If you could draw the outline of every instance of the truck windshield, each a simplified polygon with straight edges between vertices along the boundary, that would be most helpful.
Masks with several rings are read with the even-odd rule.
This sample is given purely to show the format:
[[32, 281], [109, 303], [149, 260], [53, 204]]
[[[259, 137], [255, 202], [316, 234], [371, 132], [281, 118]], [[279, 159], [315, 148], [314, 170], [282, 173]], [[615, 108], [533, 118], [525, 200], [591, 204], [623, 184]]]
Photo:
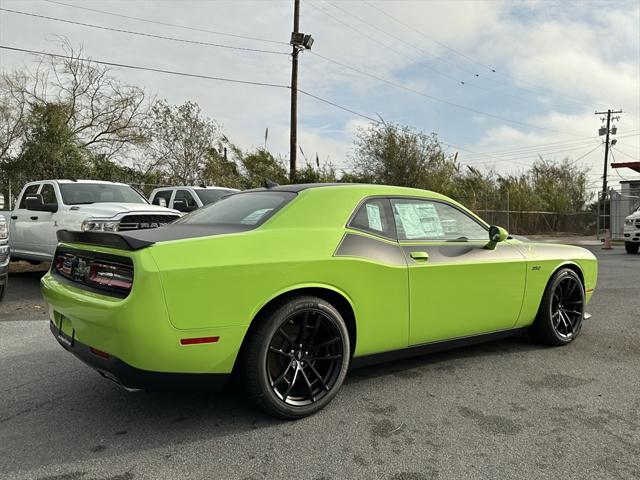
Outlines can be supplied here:
[[294, 198], [296, 194], [291, 192], [277, 191], [259, 191], [253, 192], [240, 193], [226, 197], [218, 202], [198, 209], [173, 223], [201, 225], [231, 225], [244, 226], [248, 229], [255, 227], [263, 223], [279, 209]]
[[73, 205], [114, 202], [117, 203], [149, 203], [146, 199], [130, 186], [126, 185], [91, 183], [61, 183], [59, 186], [64, 204], [69, 205]]
[[196, 189], [195, 191], [197, 195], [200, 199], [204, 206], [215, 202], [219, 200], [224, 196], [235, 192], [233, 190], [221, 189]]

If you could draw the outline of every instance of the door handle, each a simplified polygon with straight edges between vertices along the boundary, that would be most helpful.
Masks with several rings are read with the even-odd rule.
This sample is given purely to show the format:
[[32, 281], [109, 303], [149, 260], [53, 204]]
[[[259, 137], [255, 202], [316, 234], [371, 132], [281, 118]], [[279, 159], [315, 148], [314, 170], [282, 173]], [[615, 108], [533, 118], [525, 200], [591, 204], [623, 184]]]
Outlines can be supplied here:
[[429, 257], [428, 253], [424, 251], [412, 251], [410, 254], [411, 258], [417, 261], [427, 261]]
[[38, 216], [31, 216], [30, 219], [33, 220], [38, 220]]
[[11, 219], [16, 220], [18, 219], [18, 216], [17, 215], [13, 215], [12, 214]]

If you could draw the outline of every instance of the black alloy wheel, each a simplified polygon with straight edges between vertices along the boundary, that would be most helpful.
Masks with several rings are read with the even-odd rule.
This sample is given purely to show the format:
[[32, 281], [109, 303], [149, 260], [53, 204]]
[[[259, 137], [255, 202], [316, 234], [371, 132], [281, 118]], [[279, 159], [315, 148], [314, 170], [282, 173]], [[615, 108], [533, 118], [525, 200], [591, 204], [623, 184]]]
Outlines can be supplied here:
[[343, 382], [350, 359], [350, 349], [347, 328], [339, 312], [331, 305], [322, 299], [311, 297], [298, 297], [284, 304], [265, 319], [252, 334], [247, 347], [245, 362], [245, 373], [249, 392], [260, 408], [272, 414], [287, 418], [299, 418], [312, 414], [324, 407], [335, 395]]
[[585, 294], [582, 282], [576, 273], [568, 268], [562, 268], [554, 274], [546, 288], [535, 325], [543, 341], [552, 345], [564, 345], [570, 342], [577, 336], [581, 329], [584, 316]]

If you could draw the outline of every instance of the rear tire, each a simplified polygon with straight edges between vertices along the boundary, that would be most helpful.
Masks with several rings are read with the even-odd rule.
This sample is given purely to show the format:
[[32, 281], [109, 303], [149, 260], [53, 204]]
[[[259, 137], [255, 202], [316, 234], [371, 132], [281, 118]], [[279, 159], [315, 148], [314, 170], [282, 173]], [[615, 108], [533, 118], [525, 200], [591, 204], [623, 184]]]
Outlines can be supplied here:
[[342, 316], [331, 304], [317, 297], [301, 296], [292, 299], [270, 311], [250, 333], [247, 342], [241, 370], [249, 396], [259, 409], [269, 414], [288, 419], [297, 419], [311, 415], [322, 409], [335, 397], [345, 378], [351, 355], [348, 331]]
[[638, 242], [625, 242], [625, 249], [627, 253], [632, 254], [636, 254], [639, 252], [640, 248], [640, 243]]
[[534, 325], [534, 330], [541, 341], [552, 346], [560, 346], [568, 344], [576, 338], [580, 331], [584, 317], [585, 295], [584, 287], [578, 275], [572, 270], [568, 268], [561, 268], [550, 279], [545, 290]]

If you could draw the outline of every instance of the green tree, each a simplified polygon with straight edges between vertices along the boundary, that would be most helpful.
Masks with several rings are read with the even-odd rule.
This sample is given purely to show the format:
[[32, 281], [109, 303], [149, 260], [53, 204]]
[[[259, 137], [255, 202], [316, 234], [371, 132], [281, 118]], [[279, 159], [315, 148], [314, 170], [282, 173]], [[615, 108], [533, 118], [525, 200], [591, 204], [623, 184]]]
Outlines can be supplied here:
[[401, 125], [386, 123], [371, 124], [357, 131], [354, 143], [355, 149], [350, 158], [353, 176], [368, 182], [413, 187], [435, 190], [449, 195], [455, 191], [454, 177], [459, 173], [459, 167], [451, 155], [445, 152], [435, 134], [429, 135]]
[[49, 178], [83, 178], [90, 172], [90, 167], [87, 157], [87, 152], [74, 141], [73, 135], [66, 121], [70, 107], [65, 104], [46, 103], [33, 106], [28, 120], [24, 143], [22, 151], [13, 167], [22, 181]]

